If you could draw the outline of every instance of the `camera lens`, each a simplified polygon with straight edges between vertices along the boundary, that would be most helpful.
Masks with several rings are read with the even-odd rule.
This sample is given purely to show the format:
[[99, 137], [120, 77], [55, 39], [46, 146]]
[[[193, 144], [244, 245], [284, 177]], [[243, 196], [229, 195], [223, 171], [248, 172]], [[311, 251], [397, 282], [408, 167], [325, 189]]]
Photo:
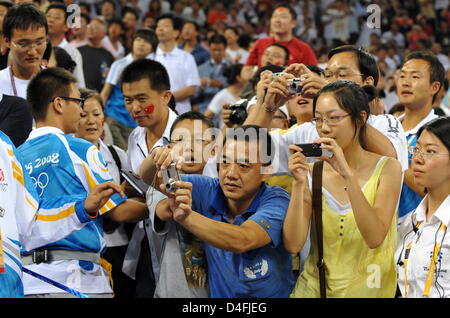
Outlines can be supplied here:
[[241, 107], [238, 107], [234, 108], [230, 115], [229, 119], [233, 124], [242, 125], [247, 117], [247, 112], [245, 108]]

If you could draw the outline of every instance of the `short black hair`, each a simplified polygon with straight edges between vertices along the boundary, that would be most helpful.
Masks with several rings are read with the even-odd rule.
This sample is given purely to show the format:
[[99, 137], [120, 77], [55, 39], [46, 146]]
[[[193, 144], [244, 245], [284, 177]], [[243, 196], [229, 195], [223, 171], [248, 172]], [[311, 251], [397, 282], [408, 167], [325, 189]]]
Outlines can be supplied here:
[[246, 33], [244, 33], [240, 35], [237, 41], [239, 46], [247, 50], [249, 49], [252, 39], [250, 35]]
[[114, 24], [121, 25], [119, 26], [123, 29], [125, 29], [124, 25], [121, 19], [117, 18], [113, 18], [107, 21], [108, 26], [106, 27], [109, 29], [110, 26]]
[[200, 28], [199, 24], [198, 24], [195, 20], [190, 19], [186, 20], [183, 22], [183, 26], [189, 23], [193, 25], [194, 25], [194, 27], [197, 32], [199, 32]]
[[12, 7], [13, 5], [13, 3], [9, 1], [0, 1], [0, 6], [3, 6], [7, 8], [8, 9]]
[[377, 63], [374, 57], [368, 52], [362, 48], [354, 45], [343, 45], [332, 49], [328, 54], [328, 61], [335, 55], [339, 53], [347, 52], [351, 52], [355, 53], [358, 63], [360, 73], [361, 72], [364, 81], [368, 76], [373, 77], [374, 81], [374, 86], [378, 86], [377, 85], [379, 79], [379, 75]]
[[291, 5], [287, 3], [282, 3], [277, 5], [276, 5], [273, 11], [274, 11], [279, 8], [287, 8], [290, 13], [294, 21], [295, 20], [297, 19], [297, 14]]
[[143, 39], [152, 45], [153, 52], [154, 51], [155, 51], [157, 47], [159, 42], [156, 34], [154, 30], [147, 28], [142, 28], [137, 30], [133, 37], [133, 43], [136, 38], [141, 38]]
[[237, 28], [233, 26], [229, 26], [228, 24], [224, 30], [224, 31], [231, 30], [238, 36], [239, 36], [239, 32]]
[[260, 68], [250, 80], [251, 85], [254, 89], [252, 90], [256, 91], [256, 86], [260, 80], [261, 74], [263, 72], [266, 70], [268, 70], [272, 72], [272, 73], [276, 73], [283, 72], [284, 68], [282, 66], [270, 64]]
[[[269, 166], [273, 161], [275, 148], [271, 137], [267, 129], [256, 125], [244, 125], [239, 127], [227, 129], [223, 141], [223, 146], [225, 146], [227, 139], [230, 139], [238, 141], [257, 141], [260, 147], [260, 151], [259, 155], [263, 166]], [[261, 158], [262, 153], [266, 154], [269, 158]], [[256, 131], [256, 134], [251, 133]]]
[[[436, 82], [440, 82], [440, 87], [443, 87], [445, 78], [445, 70], [442, 64], [436, 56], [432, 53], [425, 51], [416, 51], [407, 55], [404, 62], [402, 66], [410, 60], [414, 59], [418, 59], [426, 61], [429, 65], [430, 83]], [[439, 90], [433, 96], [432, 103], [436, 100]]]
[[423, 131], [426, 130], [438, 137], [448, 150], [450, 152], [450, 116], [444, 117], [439, 117], [427, 123], [418, 130], [417, 134], [417, 138], [419, 138]]
[[29, 103], [33, 117], [36, 121], [43, 120], [47, 113], [50, 101], [59, 96], [69, 96], [71, 88], [70, 85], [73, 83], [77, 83], [77, 79], [68, 71], [58, 67], [54, 67], [52, 68], [48, 68], [41, 71], [31, 80], [27, 88], [27, 100]]
[[183, 20], [177, 16], [173, 14], [169, 13], [167, 13], [159, 16], [158, 17], [156, 20], [156, 24], [158, 24], [159, 21], [164, 19], [168, 19], [171, 20], [172, 24], [174, 30], [181, 31], [183, 23]]
[[16, 6], [11, 7], [5, 17], [3, 23], [3, 34], [6, 39], [10, 40], [12, 37], [12, 33], [14, 29], [21, 30], [26, 30], [31, 27], [37, 29], [43, 27], [45, 28], [45, 33], [48, 34], [48, 27], [46, 18], [44, 13], [41, 11], [34, 5], [30, 3], [23, 3]]
[[169, 76], [165, 67], [160, 63], [156, 61], [144, 58], [134, 61], [125, 68], [122, 73], [120, 80], [121, 86], [123, 86], [123, 83], [130, 83], [142, 80], [143, 79], [148, 79], [150, 83], [151, 89], [152, 89], [160, 93], [166, 90], [170, 90], [170, 83]]
[[222, 44], [226, 47], [227, 46], [227, 42], [225, 37], [223, 35], [219, 34], [215, 33], [217, 34], [215, 34], [209, 38], [208, 43], [209, 45], [214, 44]]
[[67, 11], [67, 7], [64, 3], [54, 2], [47, 7], [46, 12], [47, 13], [52, 9], [58, 9], [64, 12], [65, 16], [65, 17], [66, 22], [69, 16], [69, 12]]
[[137, 12], [132, 8], [127, 6], [122, 9], [121, 19], [122, 18], [128, 13], [129, 13], [133, 14], [136, 18], [137, 21], [139, 18], [139, 16]]
[[203, 114], [199, 112], [194, 111], [191, 111], [184, 113], [176, 118], [174, 122], [172, 124], [170, 131], [170, 135], [171, 137], [174, 130], [174, 127], [179, 123], [184, 120], [200, 120], [210, 128], [211, 128], [215, 127], [211, 119], [207, 117]]
[[103, 4], [108, 3], [112, 4], [112, 5], [115, 11], [116, 9], [116, 5], [115, 1], [111, 0], [104, 0], [103, 2], [102, 0], [101, 6], [103, 6]]
[[236, 78], [238, 75], [239, 77], [244, 64], [231, 64], [233, 65], [226, 66], [223, 71], [223, 76], [227, 78], [227, 81], [228, 85], [232, 85], [236, 83]]
[[91, 13], [91, 7], [89, 3], [85, 2], [82, 1], [81, 3], [80, 1], [78, 5], [81, 7], [85, 7], [87, 10], [87, 12]]
[[289, 60], [290, 54], [289, 49], [285, 46], [281, 44], [277, 43], [273, 43], [266, 48], [274, 46], [282, 49], [285, 53], [285, 58], [284, 65], [287, 65]]
[[57, 67], [60, 67], [72, 73], [77, 65], [75, 61], [72, 58], [67, 52], [67, 51], [60, 47], [53, 47], [53, 51], [55, 55], [56, 63]]

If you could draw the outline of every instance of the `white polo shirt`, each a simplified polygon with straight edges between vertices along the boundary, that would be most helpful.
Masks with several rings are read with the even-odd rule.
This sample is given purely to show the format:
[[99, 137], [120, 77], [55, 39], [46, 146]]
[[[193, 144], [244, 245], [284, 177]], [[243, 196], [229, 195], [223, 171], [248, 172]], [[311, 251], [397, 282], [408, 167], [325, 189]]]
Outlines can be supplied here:
[[[425, 287], [434, 249], [436, 243], [441, 245], [437, 255], [435, 269], [431, 282], [431, 286], [428, 297], [450, 297], [450, 235], [444, 229], [440, 230], [441, 225], [450, 226], [450, 195], [445, 199], [428, 221], [426, 221], [426, 214], [428, 194], [421, 202], [414, 212], [407, 217], [400, 226], [398, 230], [398, 244], [395, 256], [396, 267], [398, 274], [398, 283], [401, 293], [405, 298], [405, 266], [406, 264], [407, 278], [406, 283], [407, 289], [407, 293], [406, 297], [411, 298], [424, 297], [424, 293]], [[415, 232], [412, 224], [416, 224], [421, 221]], [[408, 245], [411, 241], [411, 248], [407, 253]], [[406, 262], [405, 257], [409, 252], [408, 261]]]
[[157, 147], [163, 146], [167, 146], [170, 140], [170, 131], [173, 123], [177, 117], [176, 113], [169, 108], [169, 112], [168, 121], [165, 129], [161, 138], [153, 145], [152, 149], [148, 150], [146, 139], [146, 128], [142, 127], [136, 127], [131, 133], [128, 139], [128, 152], [127, 150], [128, 159], [132, 172], [139, 175], [140, 167], [144, 159], [149, 155], [150, 151]]
[[[137, 127], [133, 130], [128, 139], [128, 149], [127, 153], [130, 166], [133, 173], [139, 174], [141, 164], [153, 149], [160, 146], [167, 146], [170, 140], [170, 131], [173, 124], [177, 117], [176, 113], [169, 108], [169, 114], [167, 124], [162, 136], [153, 146], [151, 150], [148, 149], [146, 139], [146, 129], [143, 127]], [[153, 268], [156, 277], [159, 277], [159, 264], [155, 248], [154, 240], [151, 235], [153, 235], [150, 218], [137, 223], [133, 231], [127, 250], [123, 264], [122, 271], [134, 280], [138, 263], [142, 240], [147, 231], [148, 236]]]
[[[192, 86], [200, 86], [200, 78], [197, 66], [194, 57], [189, 53], [176, 47], [169, 53], [165, 53], [158, 45], [155, 56], [155, 60], [161, 63], [166, 69], [168, 73], [170, 81], [171, 91], [175, 92], [185, 87]], [[191, 104], [189, 98], [176, 102], [176, 110], [180, 115], [191, 110]]]

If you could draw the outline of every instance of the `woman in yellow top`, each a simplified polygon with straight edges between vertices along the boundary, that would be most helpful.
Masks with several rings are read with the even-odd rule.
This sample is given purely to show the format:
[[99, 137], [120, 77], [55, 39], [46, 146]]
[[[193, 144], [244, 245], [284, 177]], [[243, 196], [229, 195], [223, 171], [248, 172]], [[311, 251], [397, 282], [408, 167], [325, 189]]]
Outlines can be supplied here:
[[[327, 297], [394, 297], [396, 289], [396, 274], [394, 264], [394, 256], [397, 232], [396, 209], [399, 198], [402, 179], [401, 165], [397, 160], [380, 156], [364, 149], [365, 124], [370, 112], [368, 102], [375, 92], [369, 87], [362, 88], [351, 81], [338, 81], [327, 85], [320, 90], [313, 103], [313, 121], [316, 125], [320, 138], [314, 142], [321, 144], [321, 148], [331, 152], [332, 156], [323, 156], [318, 158], [324, 161], [322, 190], [323, 228], [323, 241]], [[285, 247], [290, 253], [295, 253], [302, 249], [307, 237], [312, 218], [311, 167], [307, 162], [299, 147], [291, 145], [290, 149], [294, 151], [289, 160], [289, 168], [294, 178], [292, 196], [283, 229], [283, 238]], [[303, 270], [290, 297], [320, 297], [319, 274], [316, 265], [318, 260], [317, 241], [313, 227], [311, 227], [311, 250]]]

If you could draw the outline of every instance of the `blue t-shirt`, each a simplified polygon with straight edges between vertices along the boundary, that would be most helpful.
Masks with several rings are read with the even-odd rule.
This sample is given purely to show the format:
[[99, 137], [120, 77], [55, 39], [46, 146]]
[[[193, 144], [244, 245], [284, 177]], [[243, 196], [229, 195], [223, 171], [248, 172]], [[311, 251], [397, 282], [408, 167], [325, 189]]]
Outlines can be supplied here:
[[[398, 210], [399, 217], [398, 218], [398, 224], [401, 224], [404, 218], [410, 213], [414, 211], [422, 200], [422, 197], [415, 192], [403, 182], [400, 198]], [[417, 135], [413, 134], [407, 134], [408, 152], [408, 157], [409, 165], [411, 165], [412, 159], [412, 154], [410, 149], [416, 146], [417, 140]]]
[[[273, 298], [288, 297], [294, 285], [294, 281], [292, 273], [292, 256], [283, 248], [282, 237], [282, 229], [290, 198], [289, 194], [281, 188], [268, 186], [263, 184], [250, 206], [245, 213], [236, 217], [233, 224], [240, 225], [249, 220], [256, 221], [268, 234], [273, 241], [268, 245], [240, 254], [220, 249], [205, 243], [205, 247], [208, 265], [208, 275], [211, 297], [228, 298], [248, 298], [252, 297], [263, 298]], [[183, 175], [182, 179], [193, 184], [192, 196], [193, 210], [211, 219], [221, 222], [228, 223], [226, 199], [219, 183], [219, 179], [196, 175]]]
[[137, 125], [135, 121], [126, 108], [124, 101], [124, 97], [119, 85], [112, 85], [112, 88], [110, 96], [106, 104], [105, 111], [105, 115], [114, 118], [122, 124], [126, 126], [134, 129]]
[[[85, 140], [62, 134], [53, 128], [44, 127], [33, 131], [28, 141], [18, 148], [18, 152], [23, 158], [25, 167], [34, 183], [41, 202], [41, 207], [48, 209], [61, 206], [61, 201], [71, 197], [73, 201], [83, 201], [97, 184], [112, 180], [103, 158], [95, 146]], [[102, 251], [106, 246], [103, 237], [103, 229], [102, 218], [95, 218], [85, 226], [61, 240], [45, 245], [45, 249], [62, 250], [72, 250], [97, 253]], [[105, 213], [125, 201], [126, 197], [122, 198], [118, 194], [114, 194], [111, 198], [99, 212], [101, 214]]]

